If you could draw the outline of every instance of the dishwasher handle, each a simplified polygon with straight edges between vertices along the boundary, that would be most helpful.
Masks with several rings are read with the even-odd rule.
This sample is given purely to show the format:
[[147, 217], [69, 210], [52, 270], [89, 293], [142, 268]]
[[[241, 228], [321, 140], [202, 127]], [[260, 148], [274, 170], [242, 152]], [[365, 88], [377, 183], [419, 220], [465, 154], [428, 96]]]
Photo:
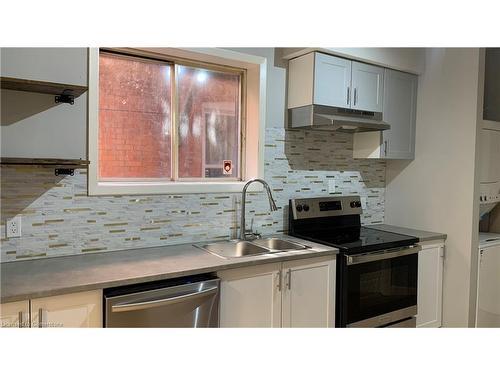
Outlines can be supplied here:
[[192, 293], [180, 295], [163, 299], [159, 299], [148, 301], [114, 305], [110, 308], [113, 313], [124, 312], [147, 309], [157, 307], [169, 305], [179, 303], [185, 302], [189, 300], [193, 300], [202, 298], [214, 295], [219, 291], [217, 286], [200, 291]]

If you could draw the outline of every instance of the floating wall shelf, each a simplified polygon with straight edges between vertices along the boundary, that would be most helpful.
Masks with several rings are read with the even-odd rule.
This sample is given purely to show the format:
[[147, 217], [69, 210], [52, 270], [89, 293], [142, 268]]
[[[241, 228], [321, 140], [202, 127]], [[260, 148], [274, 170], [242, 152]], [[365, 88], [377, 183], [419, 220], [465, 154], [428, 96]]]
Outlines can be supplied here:
[[1, 89], [31, 92], [56, 95], [55, 100], [57, 102], [73, 104], [74, 98], [78, 97], [89, 89], [85, 86], [72, 85], [42, 81], [38, 81], [6, 77], [0, 77], [0, 83]]
[[0, 157], [0, 165], [24, 165], [39, 166], [55, 168], [55, 175], [74, 175], [74, 168], [87, 168], [90, 162], [88, 160], [76, 159], [60, 159], [50, 158], [46, 159], [36, 158], [22, 158], [4, 157]]

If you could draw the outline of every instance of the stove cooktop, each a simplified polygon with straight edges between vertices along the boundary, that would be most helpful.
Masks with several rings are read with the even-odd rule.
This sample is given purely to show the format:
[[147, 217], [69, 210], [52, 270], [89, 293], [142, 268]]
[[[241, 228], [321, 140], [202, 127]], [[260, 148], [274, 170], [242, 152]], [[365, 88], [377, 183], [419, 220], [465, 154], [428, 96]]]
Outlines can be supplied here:
[[331, 230], [327, 232], [317, 233], [313, 235], [304, 236], [295, 234], [300, 237], [329, 246], [333, 246], [346, 253], [358, 253], [374, 251], [386, 249], [414, 245], [420, 240], [418, 238], [375, 229], [367, 228], [362, 226], [357, 228], [344, 228], [340, 230]]
[[361, 226], [362, 204], [360, 196], [330, 196], [326, 197], [291, 199], [289, 203], [289, 234], [298, 237], [337, 248], [343, 253], [354, 254], [414, 245], [418, 242], [418, 238]]

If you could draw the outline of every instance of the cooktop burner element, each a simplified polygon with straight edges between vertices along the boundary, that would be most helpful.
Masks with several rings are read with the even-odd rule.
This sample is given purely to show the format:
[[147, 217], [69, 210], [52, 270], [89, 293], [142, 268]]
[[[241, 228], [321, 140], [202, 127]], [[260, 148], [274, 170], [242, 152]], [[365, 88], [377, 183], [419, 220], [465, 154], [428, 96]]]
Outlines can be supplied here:
[[289, 234], [309, 240], [338, 248], [343, 252], [351, 254], [413, 245], [418, 242], [418, 238], [369, 228], [361, 226], [360, 218], [362, 213], [360, 196], [343, 196], [341, 197], [333, 197], [298, 199], [290, 200]]

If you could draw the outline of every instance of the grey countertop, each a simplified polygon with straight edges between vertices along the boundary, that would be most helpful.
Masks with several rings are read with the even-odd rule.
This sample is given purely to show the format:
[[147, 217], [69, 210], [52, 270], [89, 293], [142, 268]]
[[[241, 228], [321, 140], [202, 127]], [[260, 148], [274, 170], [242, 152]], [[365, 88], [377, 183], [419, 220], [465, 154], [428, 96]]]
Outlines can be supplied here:
[[378, 225], [367, 226], [370, 228], [406, 235], [415, 237], [419, 238], [420, 242], [435, 240], [446, 240], [447, 236], [446, 234], [425, 231], [407, 228], [385, 224], [376, 224]]
[[188, 244], [149, 248], [116, 251], [97, 254], [90, 254], [14, 262], [1, 264], [0, 271], [1, 293], [0, 302], [4, 303], [49, 296], [159, 280], [212, 272], [233, 268], [320, 256], [337, 254], [339, 250], [292, 237], [279, 236], [284, 239], [289, 239], [310, 246], [309, 249], [230, 259], [224, 259]]

